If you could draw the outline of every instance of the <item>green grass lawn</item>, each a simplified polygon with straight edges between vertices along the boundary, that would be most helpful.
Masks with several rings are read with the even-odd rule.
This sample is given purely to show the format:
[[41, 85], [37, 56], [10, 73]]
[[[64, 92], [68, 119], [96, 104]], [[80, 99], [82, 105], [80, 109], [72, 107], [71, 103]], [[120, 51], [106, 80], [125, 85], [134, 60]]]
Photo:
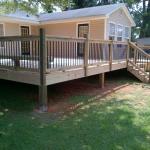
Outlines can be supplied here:
[[0, 150], [150, 150], [150, 86], [130, 81], [130, 86], [115, 92], [107, 96], [92, 102], [87, 103], [85, 102], [92, 98], [91, 96], [74, 96], [68, 101], [75, 103], [83, 102], [82, 107], [62, 117], [58, 117], [59, 114], [52, 115], [51, 113], [43, 114], [38, 114], [32, 111], [36, 104], [32, 99], [34, 95], [38, 91], [35, 87], [18, 84], [14, 86], [8, 82], [1, 81], [0, 92]]

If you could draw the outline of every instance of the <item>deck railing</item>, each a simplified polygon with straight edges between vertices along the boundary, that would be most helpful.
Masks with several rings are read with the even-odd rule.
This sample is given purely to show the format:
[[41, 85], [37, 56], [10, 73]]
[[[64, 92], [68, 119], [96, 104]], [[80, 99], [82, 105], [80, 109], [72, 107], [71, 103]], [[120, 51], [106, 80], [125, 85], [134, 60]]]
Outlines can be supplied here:
[[122, 42], [108, 41], [92, 39], [75, 38], [65, 37], [51, 37], [41, 33], [41, 36], [30, 36], [26, 37], [16, 36], [4, 37], [0, 37], [0, 68], [18, 69], [17, 70], [21, 69], [29, 71], [40, 71], [40, 67], [44, 64], [47, 72], [55, 70], [63, 70], [71, 68], [83, 67], [86, 68], [91, 65], [95, 65], [106, 64], [110, 65], [110, 71], [113, 62], [124, 60], [126, 61], [127, 56], [128, 44], [127, 42]]
[[9, 36], [7, 37], [0, 37], [0, 67], [3, 68], [20, 69], [38, 71], [39, 69], [39, 58], [40, 60], [39, 53], [39, 37], [37, 36], [30, 36], [26, 37], [16, 36]]
[[113, 57], [112, 55], [113, 59], [112, 57], [113, 61], [119, 62], [118, 61], [122, 60], [126, 60], [127, 58], [128, 47], [128, 43], [127, 42], [115, 41], [113, 43], [113, 55], [112, 53]]
[[89, 59], [88, 65], [98, 64], [103, 63], [109, 63], [109, 62], [110, 58], [109, 60], [110, 50], [109, 52], [110, 47], [109, 47], [111, 42], [109, 41], [92, 40], [89, 40], [89, 53], [88, 58], [89, 56], [88, 61]]
[[140, 48], [134, 44], [135, 43], [130, 42], [130, 47], [129, 58], [129, 62], [134, 64], [139, 68], [141, 72], [146, 73], [147, 73], [147, 77], [148, 75], [150, 79], [150, 55], [145, 52]]
[[[46, 41], [47, 59], [47, 66], [48, 70], [55, 70], [71, 68], [78, 67], [83, 67], [84, 63], [83, 65], [84, 60], [83, 56], [85, 43], [85, 39], [70, 38], [66, 38], [50, 37], [46, 37]], [[80, 55], [79, 52], [79, 48], [80, 50]]]

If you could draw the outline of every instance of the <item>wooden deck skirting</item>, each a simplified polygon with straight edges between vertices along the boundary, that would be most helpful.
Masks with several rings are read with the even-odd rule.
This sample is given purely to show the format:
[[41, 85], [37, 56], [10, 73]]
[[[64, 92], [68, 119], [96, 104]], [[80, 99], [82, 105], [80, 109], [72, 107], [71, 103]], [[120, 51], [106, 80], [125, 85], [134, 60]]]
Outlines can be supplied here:
[[[31, 84], [39, 86], [39, 98], [40, 110], [45, 111], [47, 110], [47, 86], [53, 84], [85, 77], [94, 75], [98, 74], [102, 74], [101, 79], [102, 87], [104, 87], [104, 73], [128, 67], [127, 66], [127, 63], [129, 51], [129, 46], [128, 42], [123, 42], [107, 41], [95, 39], [71, 38], [63, 37], [65, 38], [45, 36], [45, 33], [43, 29], [40, 29], [40, 36], [34, 36], [22, 37], [18, 36], [8, 37], [0, 37], [0, 79], [4, 79], [9, 80]], [[22, 55], [22, 49], [26, 50]]]

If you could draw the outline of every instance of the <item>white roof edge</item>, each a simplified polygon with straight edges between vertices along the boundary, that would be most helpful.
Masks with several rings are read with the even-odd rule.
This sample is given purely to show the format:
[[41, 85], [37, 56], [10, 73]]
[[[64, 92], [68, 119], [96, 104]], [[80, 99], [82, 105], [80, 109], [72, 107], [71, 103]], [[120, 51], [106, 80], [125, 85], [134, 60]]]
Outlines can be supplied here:
[[117, 11], [118, 9], [122, 8], [125, 12], [126, 16], [127, 16], [131, 23], [131, 26], [134, 26], [132, 27], [136, 26], [135, 22], [132, 17], [130, 13], [129, 12], [129, 11], [125, 5], [126, 4], [122, 4], [122, 6], [121, 4], [119, 8], [117, 8], [111, 12], [107, 14], [108, 17], [113, 13]]
[[39, 21], [31, 20], [27, 19], [23, 18], [25, 19], [15, 17], [7, 16], [0, 16], [0, 18], [1, 22], [5, 22], [3, 21], [8, 22], [10, 21], [16, 23], [22, 23], [20, 22], [31, 24], [37, 24], [35, 25], [39, 24]]
[[44, 25], [45, 24], [49, 24], [62, 23], [69, 22], [82, 21], [96, 20], [99, 19], [104, 19], [109, 18], [105, 15], [101, 16], [97, 16], [83, 17], [68, 19], [56, 20], [50, 21], [52, 20], [46, 21], [40, 21], [40, 24]]

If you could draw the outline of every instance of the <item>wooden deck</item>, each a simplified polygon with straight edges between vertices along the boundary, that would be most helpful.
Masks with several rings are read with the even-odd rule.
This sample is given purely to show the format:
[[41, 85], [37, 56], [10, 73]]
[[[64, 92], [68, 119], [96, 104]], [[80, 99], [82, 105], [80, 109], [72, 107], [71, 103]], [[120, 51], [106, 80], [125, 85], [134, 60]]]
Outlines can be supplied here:
[[[71, 80], [77, 79], [85, 77], [94, 75], [103, 73], [110, 72], [110, 68], [109, 64], [98, 64], [96, 65], [92, 65], [87, 67], [87, 72], [85, 75], [85, 69], [82, 67], [77, 67], [69, 69], [59, 70], [55, 70], [46, 73], [46, 85], [49, 85], [58, 83]], [[35, 85], [40, 85], [40, 73], [38, 72], [27, 71], [21, 70], [16, 70], [4, 68], [0, 68], [0, 79], [3, 79], [13, 81], [30, 84]], [[126, 65], [126, 61], [124, 60], [119, 61], [121, 62], [113, 62], [111, 71], [122, 69], [127, 67]]]
[[[122, 69], [127, 67], [128, 52], [129, 46], [127, 42], [123, 42], [103, 41], [95, 39], [83, 39], [69, 38], [49, 37], [45, 36], [44, 32], [41, 28], [39, 36], [19, 37], [0, 37], [0, 79], [10, 80], [13, 81], [31, 84], [39, 86], [39, 92], [40, 106], [42, 107], [42, 111], [46, 109], [47, 101], [47, 86], [53, 84], [85, 77], [112, 71]], [[23, 44], [30, 53], [26, 55], [22, 55], [21, 46], [22, 42]]]

